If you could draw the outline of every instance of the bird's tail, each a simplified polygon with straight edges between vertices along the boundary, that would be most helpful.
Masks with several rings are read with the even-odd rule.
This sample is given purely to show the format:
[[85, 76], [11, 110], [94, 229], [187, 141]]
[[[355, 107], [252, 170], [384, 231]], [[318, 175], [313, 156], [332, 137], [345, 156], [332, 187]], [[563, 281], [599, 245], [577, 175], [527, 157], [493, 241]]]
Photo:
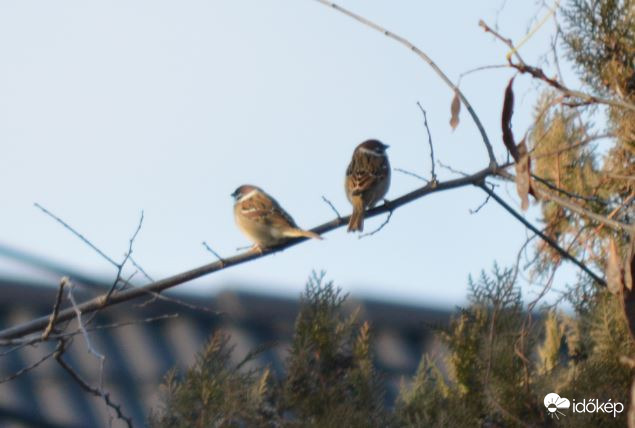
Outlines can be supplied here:
[[285, 232], [285, 235], [289, 237], [303, 237], [317, 239], [322, 240], [323, 238], [318, 234], [311, 231], [309, 231], [297, 228], [293, 228], [295, 229], [290, 229]]
[[352, 200], [353, 208], [353, 212], [349, 221], [348, 228], [348, 232], [363, 231], [364, 213], [364, 208], [363, 203], [361, 197], [353, 197]]

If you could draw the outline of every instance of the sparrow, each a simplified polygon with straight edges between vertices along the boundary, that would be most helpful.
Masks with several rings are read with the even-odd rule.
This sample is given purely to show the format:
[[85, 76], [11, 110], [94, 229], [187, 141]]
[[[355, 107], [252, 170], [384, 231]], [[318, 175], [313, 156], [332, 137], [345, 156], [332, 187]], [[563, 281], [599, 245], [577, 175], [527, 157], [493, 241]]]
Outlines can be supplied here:
[[255, 245], [257, 249], [267, 248], [278, 245], [289, 238], [302, 237], [322, 239], [320, 235], [299, 228], [291, 216], [282, 208], [276, 200], [261, 189], [252, 185], [241, 185], [230, 195], [235, 199], [234, 210], [234, 218], [239, 228]]
[[355, 149], [351, 160], [346, 171], [345, 189], [348, 200], [353, 206], [353, 211], [348, 226], [348, 232], [363, 231], [364, 212], [366, 208], [372, 207], [386, 195], [390, 184], [390, 165], [385, 151], [389, 146], [384, 144], [377, 140], [371, 139], [358, 145]]

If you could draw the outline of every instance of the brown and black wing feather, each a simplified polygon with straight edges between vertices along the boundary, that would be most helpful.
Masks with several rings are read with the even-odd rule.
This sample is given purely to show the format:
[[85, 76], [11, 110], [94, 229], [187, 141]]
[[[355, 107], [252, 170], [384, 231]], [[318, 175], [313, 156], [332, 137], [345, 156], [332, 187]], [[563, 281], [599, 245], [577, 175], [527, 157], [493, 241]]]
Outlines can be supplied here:
[[263, 197], [258, 195], [258, 196], [247, 199], [242, 204], [242, 214], [251, 220], [257, 222], [270, 226], [298, 228], [292, 217], [282, 208], [276, 200], [271, 197]]
[[365, 206], [378, 202], [371, 200], [377, 185], [386, 179], [390, 171], [387, 156], [378, 156], [367, 154], [359, 156], [354, 156], [347, 169], [346, 173], [350, 183], [350, 191], [352, 196], [362, 195], [361, 196]]

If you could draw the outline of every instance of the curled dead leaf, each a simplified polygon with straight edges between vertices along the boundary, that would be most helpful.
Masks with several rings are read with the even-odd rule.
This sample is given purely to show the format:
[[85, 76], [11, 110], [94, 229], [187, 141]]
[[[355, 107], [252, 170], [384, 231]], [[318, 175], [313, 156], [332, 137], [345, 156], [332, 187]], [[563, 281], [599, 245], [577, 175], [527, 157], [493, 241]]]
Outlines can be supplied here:
[[458, 90], [455, 90], [455, 94], [452, 101], [451, 106], [451, 114], [450, 125], [453, 131], [455, 130], [459, 123], [459, 115], [460, 111], [461, 103], [459, 95]]
[[514, 79], [514, 77], [512, 77], [507, 85], [504, 96], [504, 101], [502, 115], [502, 134], [503, 142], [515, 161], [518, 162], [520, 156], [517, 149], [513, 133], [511, 127], [511, 120], [513, 115], [514, 103], [514, 95], [512, 87]]

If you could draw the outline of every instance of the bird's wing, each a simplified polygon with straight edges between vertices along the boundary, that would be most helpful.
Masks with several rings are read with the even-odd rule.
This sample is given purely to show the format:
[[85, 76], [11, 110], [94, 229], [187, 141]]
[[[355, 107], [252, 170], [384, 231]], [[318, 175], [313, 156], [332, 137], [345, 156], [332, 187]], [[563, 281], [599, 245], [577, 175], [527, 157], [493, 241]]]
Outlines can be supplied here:
[[347, 170], [347, 176], [350, 181], [350, 189], [352, 195], [358, 195], [372, 188], [378, 183], [386, 179], [389, 172], [389, 167], [387, 157], [383, 156], [362, 155], [353, 158]]
[[242, 202], [240, 209], [242, 215], [249, 219], [260, 223], [278, 227], [297, 227], [292, 217], [280, 206], [276, 200], [271, 197], [266, 196], [262, 194], [257, 194], [252, 197]]

